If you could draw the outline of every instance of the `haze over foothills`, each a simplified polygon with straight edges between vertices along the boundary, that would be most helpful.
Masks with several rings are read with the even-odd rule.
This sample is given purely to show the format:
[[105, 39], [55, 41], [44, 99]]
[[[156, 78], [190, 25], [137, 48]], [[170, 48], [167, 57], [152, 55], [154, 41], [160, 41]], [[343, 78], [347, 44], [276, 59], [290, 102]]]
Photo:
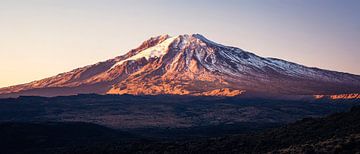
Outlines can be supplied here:
[[102, 1], [76, 0], [64, 0], [60, 1], [46, 0], [24, 0], [20, 1], [0, 0], [0, 72], [0, 87], [14, 85], [48, 77], [80, 67], [98, 62], [124, 54], [150, 37], [165, 34], [176, 36], [182, 34], [200, 33], [211, 39], [223, 44], [239, 47], [265, 57], [275, 57], [310, 66], [356, 74], [360, 74], [358, 60], [360, 56], [359, 46], [360, 38], [360, 22], [359, 18], [360, 10], [360, 2], [355, 0], [341, 1], [264, 1], [240, 1], [230, 0], [225, 2], [219, 1], [195, 1], [187, 0], [169, 1], [161, 0], [147, 1], [143, 0], [135, 1], [124, 1], [106, 0]]

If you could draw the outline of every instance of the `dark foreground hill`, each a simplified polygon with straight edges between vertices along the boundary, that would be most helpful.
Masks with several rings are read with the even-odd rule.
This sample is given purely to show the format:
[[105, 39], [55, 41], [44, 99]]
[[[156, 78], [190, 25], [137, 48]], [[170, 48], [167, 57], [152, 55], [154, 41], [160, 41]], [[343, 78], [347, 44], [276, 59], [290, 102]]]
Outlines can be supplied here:
[[137, 142], [123, 143], [104, 145], [99, 145], [95, 147], [75, 148], [76, 152], [109, 153], [188, 153], [272, 153], [356, 153], [360, 152], [360, 107], [356, 107], [349, 112], [336, 114], [323, 118], [308, 118], [286, 126], [261, 133], [252, 134], [232, 135], [224, 137], [205, 139], [181, 141], [159, 142]]
[[116, 141], [129, 139], [134, 137], [128, 133], [115, 130], [105, 127], [98, 125], [88, 123], [76, 122], [35, 122], [31, 123], [25, 122], [7, 122], [0, 124], [0, 145], [1, 153], [44, 153], [57, 151], [63, 149], [68, 149], [72, 147], [87, 146], [94, 146], [99, 144], [103, 144], [110, 143]]
[[[353, 153], [360, 152], [360, 107], [353, 107], [350, 111], [331, 115], [324, 118], [307, 118], [288, 125], [259, 132], [254, 132], [228, 135], [224, 135], [220, 137], [198, 138], [175, 140], [162, 140], [141, 136], [133, 135], [129, 132], [119, 131], [96, 125], [85, 123], [4, 123], [0, 125], [0, 147], [2, 152], [9, 153], [110, 153], [265, 153], [269, 152], [274, 153]], [[208, 127], [203, 130], [212, 128]]]
[[[266, 131], [262, 133], [252, 134], [232, 135], [224, 137], [189, 141], [183, 142], [172, 142], [154, 143], [145, 146], [140, 144], [134, 149], [139, 149], [140, 151], [165, 152], [171, 153], [187, 151], [193, 153], [265, 153], [269, 152], [274, 153], [356, 153], [360, 152], [360, 107], [353, 107], [350, 112], [340, 113], [323, 118], [307, 118], [292, 124], [279, 128]], [[122, 145], [115, 145], [116, 149]]]

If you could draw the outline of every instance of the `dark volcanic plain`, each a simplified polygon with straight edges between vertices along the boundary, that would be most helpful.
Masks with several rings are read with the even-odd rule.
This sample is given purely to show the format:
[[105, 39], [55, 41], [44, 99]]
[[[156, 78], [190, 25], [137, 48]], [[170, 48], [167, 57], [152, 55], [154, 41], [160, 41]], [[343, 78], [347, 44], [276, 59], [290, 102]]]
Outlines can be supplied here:
[[183, 128], [199, 126], [211, 126], [244, 123], [287, 123], [296, 121], [305, 117], [318, 117], [337, 112], [345, 111], [358, 101], [358, 99], [350, 100], [332, 100], [328, 99], [308, 100], [298, 100], [294, 101], [288, 100], [254, 99], [249, 99], [233, 97], [210, 97], [188, 96], [173, 96], [169, 95], [151, 96], [111, 95], [102, 95], [90, 94], [88, 95], [65, 96], [46, 98], [48, 97], [33, 97], [35, 96], [4, 99], [0, 99], [0, 121], [4, 122], [8, 121], [12, 122], [16, 121], [29, 122], [43, 121], [62, 122], [84, 122], [93, 123], [117, 129], [148, 128]]
[[[249, 99], [230, 97], [190, 97], [165, 95], [159, 96], [105, 95], [90, 95], [71, 96], [46, 98], [42, 97], [24, 97], [5, 99], [0, 99], [0, 129], [1, 135], [0, 147], [4, 153], [206, 153], [264, 153], [268, 152], [277, 153], [309, 153], [313, 152], [338, 153], [346, 152], [353, 153], [357, 151], [360, 144], [359, 107], [352, 107], [359, 103], [359, 99], [347, 100], [334, 100], [326, 99], [294, 101], [284, 100]], [[317, 117], [335, 114], [324, 118]]]

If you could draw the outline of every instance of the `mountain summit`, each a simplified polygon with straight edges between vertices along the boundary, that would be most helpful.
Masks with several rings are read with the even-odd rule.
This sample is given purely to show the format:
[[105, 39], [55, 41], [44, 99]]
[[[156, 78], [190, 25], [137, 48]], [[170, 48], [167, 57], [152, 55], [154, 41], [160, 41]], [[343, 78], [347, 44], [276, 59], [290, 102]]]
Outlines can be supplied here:
[[271, 58], [264, 58], [238, 48], [222, 45], [209, 40], [200, 34], [193, 34], [191, 35], [181, 35], [174, 37], [167, 35], [163, 35], [151, 38], [143, 43], [137, 48], [130, 51], [124, 55], [113, 58], [106, 61], [80, 68], [48, 78], [20, 85], [13, 86], [0, 89], [0, 97], [14, 97], [22, 95], [56, 96], [63, 95], [71, 95], [85, 93], [112, 94], [154, 95], [163, 94], [189, 95], [212, 96], [234, 96], [238, 95], [259, 96], [288, 96], [321, 95], [352, 93], [360, 93], [360, 76], [351, 74], [312, 68], [279, 59]]

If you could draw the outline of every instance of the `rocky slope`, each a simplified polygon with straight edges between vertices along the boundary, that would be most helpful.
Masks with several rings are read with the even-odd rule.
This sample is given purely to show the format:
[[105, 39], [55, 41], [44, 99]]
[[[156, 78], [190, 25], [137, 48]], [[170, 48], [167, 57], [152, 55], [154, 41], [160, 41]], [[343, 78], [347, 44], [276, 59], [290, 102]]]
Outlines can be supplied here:
[[360, 93], [360, 76], [351, 74], [312, 68], [278, 59], [272, 58], [264, 58], [238, 48], [226, 46], [213, 42], [198, 34], [182, 35], [176, 37], [172, 37], [165, 35], [154, 37], [144, 42], [137, 48], [130, 51], [124, 55], [102, 62], [80, 68], [45, 79], [25, 84], [8, 87], [0, 89], [0, 97], [15, 97], [21, 95], [55, 96], [64, 95], [71, 95], [83, 93], [112, 94], [154, 95], [163, 94], [190, 95], [219, 96], [234, 96], [238, 95], [251, 96], [283, 96], [326, 95], [356, 93]]

